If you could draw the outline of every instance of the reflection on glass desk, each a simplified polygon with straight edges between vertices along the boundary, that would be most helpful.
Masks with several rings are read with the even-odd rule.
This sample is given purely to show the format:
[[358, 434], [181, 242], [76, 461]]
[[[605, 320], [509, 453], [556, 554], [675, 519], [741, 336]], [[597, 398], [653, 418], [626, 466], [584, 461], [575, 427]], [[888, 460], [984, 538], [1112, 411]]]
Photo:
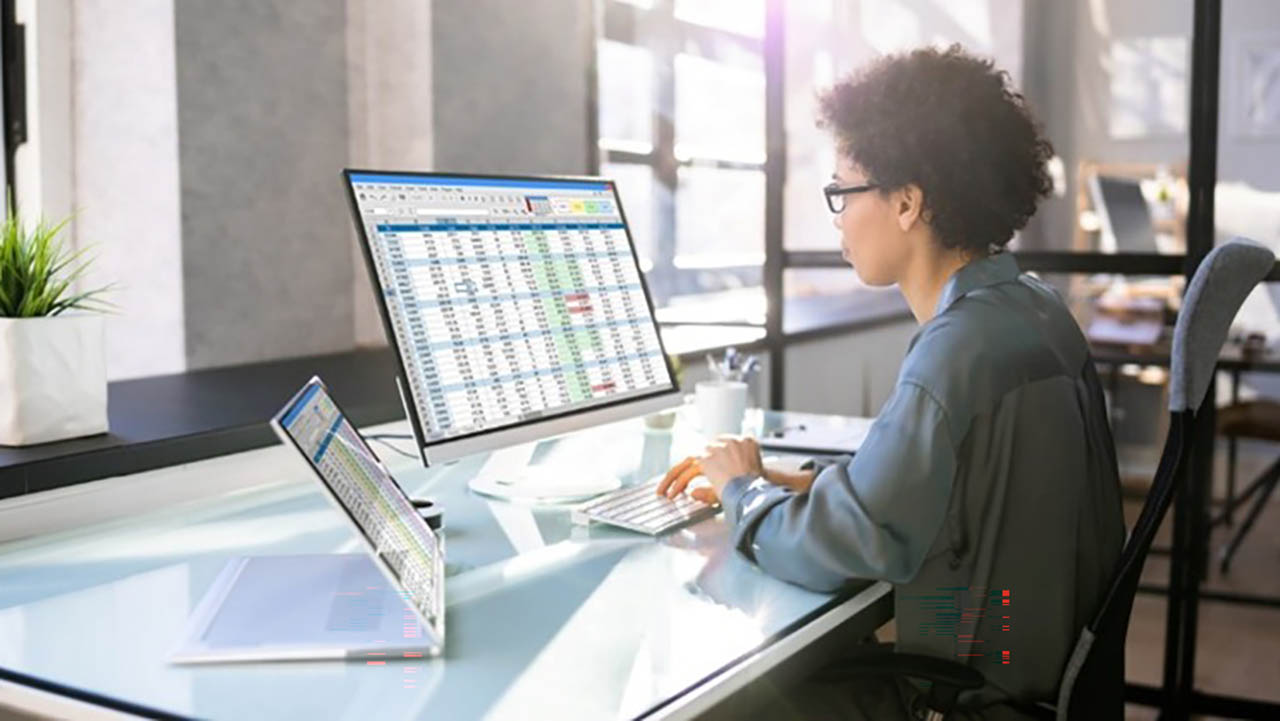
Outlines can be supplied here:
[[[834, 628], [856, 635], [867, 635], [891, 616], [891, 587], [879, 582], [834, 596], [810, 592], [769, 577], [728, 549], [726, 524], [718, 516], [657, 540], [610, 527], [573, 525], [569, 506], [526, 507], [490, 500], [467, 491], [467, 482], [486, 460], [482, 454], [432, 469], [375, 446], [409, 494], [435, 497], [445, 507], [448, 639], [443, 658], [362, 662], [282, 662], [183, 667], [167, 662], [191, 612], [228, 559], [245, 555], [359, 552], [358, 541], [325, 500], [301, 463], [281, 446], [174, 468], [175, 482], [200, 472], [279, 469], [279, 482], [82, 528], [0, 545], [0, 667], [59, 684], [181, 715], [215, 719], [514, 718], [576, 719], [693, 717]], [[602, 463], [631, 484], [649, 478], [703, 445], [683, 415], [672, 432], [649, 430], [638, 418], [541, 443], [532, 461], [567, 468]], [[791, 423], [785, 413], [751, 411], [748, 423], [759, 433]], [[403, 422], [366, 430], [381, 433], [404, 432]]]

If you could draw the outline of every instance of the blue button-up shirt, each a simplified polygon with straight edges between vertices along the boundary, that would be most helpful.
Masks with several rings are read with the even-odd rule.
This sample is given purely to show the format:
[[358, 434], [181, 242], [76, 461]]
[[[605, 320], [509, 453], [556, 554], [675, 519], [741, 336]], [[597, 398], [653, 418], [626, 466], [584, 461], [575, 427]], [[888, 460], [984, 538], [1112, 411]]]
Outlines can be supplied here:
[[894, 581], [899, 649], [970, 662], [992, 683], [978, 701], [1007, 697], [1052, 700], [1063, 665], [1077, 636], [1099, 603], [1125, 540], [1117, 468], [1103, 396], [1083, 335], [1055, 291], [1019, 270], [1012, 256], [999, 254], [971, 262], [948, 279], [934, 314], [914, 335], [894, 389], [855, 456], [823, 467], [807, 493], [797, 494], [754, 477], [735, 477], [724, 489], [722, 502], [735, 531], [736, 548], [772, 575], [818, 590], [834, 590], [854, 578]]

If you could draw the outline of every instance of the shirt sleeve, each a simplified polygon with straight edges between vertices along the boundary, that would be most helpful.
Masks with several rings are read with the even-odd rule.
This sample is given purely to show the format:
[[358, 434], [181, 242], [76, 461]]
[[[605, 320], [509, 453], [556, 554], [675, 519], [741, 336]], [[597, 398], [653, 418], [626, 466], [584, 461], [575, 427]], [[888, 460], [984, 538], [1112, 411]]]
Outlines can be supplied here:
[[956, 456], [946, 411], [926, 389], [911, 381], [900, 381], [854, 457], [823, 467], [807, 493], [798, 494], [754, 476], [742, 476], [729, 481], [721, 496], [733, 533], [735, 547], [771, 575], [817, 590], [835, 590], [854, 577], [906, 582], [915, 576], [944, 521], [956, 466]]

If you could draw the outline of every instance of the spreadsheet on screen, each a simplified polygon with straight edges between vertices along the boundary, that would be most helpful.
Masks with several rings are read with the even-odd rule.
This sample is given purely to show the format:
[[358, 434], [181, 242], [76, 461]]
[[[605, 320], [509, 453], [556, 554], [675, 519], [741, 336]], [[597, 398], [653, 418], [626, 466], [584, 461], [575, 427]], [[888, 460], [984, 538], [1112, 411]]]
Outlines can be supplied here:
[[376, 554], [385, 562], [412, 602], [420, 608], [428, 619], [435, 619], [442, 610], [442, 587], [436, 570], [438, 549], [436, 538], [425, 524], [417, 521], [415, 512], [404, 494], [378, 462], [371, 451], [319, 383], [311, 383], [281, 417], [280, 427], [310, 460], [345, 512], [349, 514]]
[[391, 325], [426, 442], [449, 439], [649, 394], [673, 387], [613, 185], [604, 181], [525, 179], [353, 173], [349, 178]]

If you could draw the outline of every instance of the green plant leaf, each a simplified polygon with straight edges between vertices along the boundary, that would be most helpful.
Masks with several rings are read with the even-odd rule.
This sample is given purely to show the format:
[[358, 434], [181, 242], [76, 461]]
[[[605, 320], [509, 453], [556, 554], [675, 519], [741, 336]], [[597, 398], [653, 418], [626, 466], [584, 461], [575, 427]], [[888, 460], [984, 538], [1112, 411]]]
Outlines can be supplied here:
[[111, 289], [110, 285], [76, 293], [72, 288], [84, 278], [92, 261], [85, 248], [70, 251], [64, 243], [62, 235], [70, 217], [50, 225], [42, 220], [29, 229], [24, 226], [10, 197], [8, 210], [0, 227], [0, 317], [35, 317], [56, 315], [72, 309], [101, 312], [115, 307], [101, 296]]

